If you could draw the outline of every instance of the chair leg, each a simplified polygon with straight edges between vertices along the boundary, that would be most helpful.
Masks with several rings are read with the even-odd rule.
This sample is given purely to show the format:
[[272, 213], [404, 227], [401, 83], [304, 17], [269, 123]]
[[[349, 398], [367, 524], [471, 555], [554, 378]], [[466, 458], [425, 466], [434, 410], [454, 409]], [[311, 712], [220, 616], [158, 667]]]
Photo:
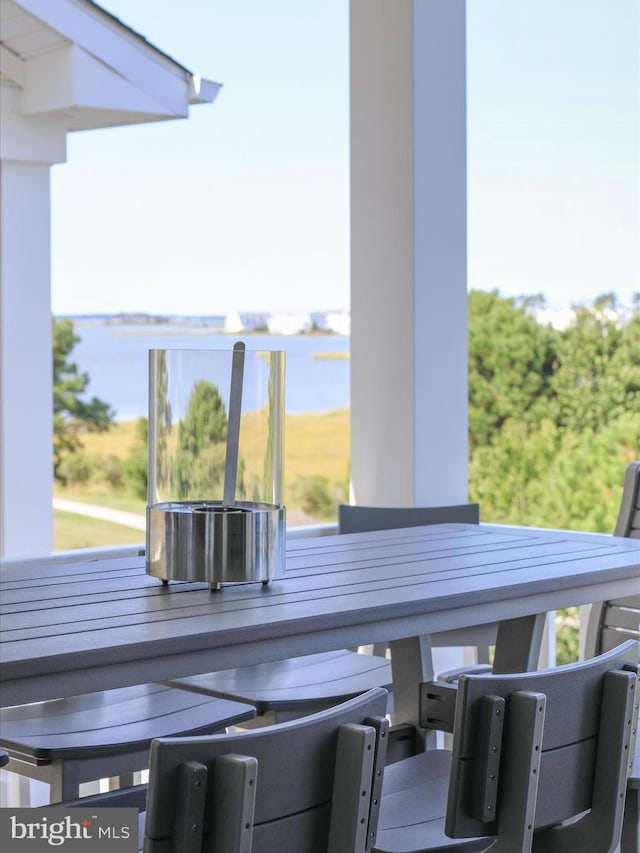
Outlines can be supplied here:
[[115, 777], [109, 777], [109, 791], [127, 787], [133, 787], [135, 783], [134, 780], [134, 772], [128, 772]]
[[50, 803], [55, 803], [79, 798], [80, 786], [80, 776], [78, 767], [74, 761], [70, 760], [55, 760], [50, 765]]

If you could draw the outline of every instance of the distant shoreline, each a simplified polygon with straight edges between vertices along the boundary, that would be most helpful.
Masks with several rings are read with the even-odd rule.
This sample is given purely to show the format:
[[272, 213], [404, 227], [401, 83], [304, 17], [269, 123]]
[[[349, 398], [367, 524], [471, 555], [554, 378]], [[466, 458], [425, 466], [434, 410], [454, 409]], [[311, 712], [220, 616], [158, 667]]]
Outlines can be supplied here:
[[325, 335], [348, 336], [335, 329], [314, 325], [310, 328], [298, 329], [290, 331], [271, 331], [263, 324], [239, 330], [229, 330], [225, 328], [226, 315], [195, 316], [191, 315], [176, 316], [172, 315], [152, 315], [142, 314], [88, 315], [56, 314], [56, 320], [68, 320], [78, 327], [113, 327], [108, 333], [115, 336], [148, 336], [157, 335], [159, 331], [170, 330], [172, 335], [209, 335], [213, 334], [227, 337], [267, 335], [275, 337], [283, 337]]

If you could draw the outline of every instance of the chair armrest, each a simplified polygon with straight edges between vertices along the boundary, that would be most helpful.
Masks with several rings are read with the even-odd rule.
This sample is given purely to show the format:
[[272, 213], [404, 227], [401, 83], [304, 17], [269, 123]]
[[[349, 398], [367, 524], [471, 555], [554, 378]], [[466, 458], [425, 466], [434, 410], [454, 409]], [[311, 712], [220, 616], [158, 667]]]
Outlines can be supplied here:
[[417, 751], [416, 739], [417, 735], [415, 727], [407, 723], [399, 723], [390, 727], [388, 732], [386, 766], [416, 755]]
[[436, 682], [425, 682], [420, 685], [419, 704], [419, 720], [421, 728], [438, 730], [453, 733], [456, 700], [457, 696], [457, 687], [453, 684]]
[[451, 684], [457, 682], [460, 676], [464, 674], [469, 675], [473, 674], [492, 673], [492, 666], [488, 664], [478, 664], [450, 670], [438, 674], [437, 679], [438, 682], [449, 683]]

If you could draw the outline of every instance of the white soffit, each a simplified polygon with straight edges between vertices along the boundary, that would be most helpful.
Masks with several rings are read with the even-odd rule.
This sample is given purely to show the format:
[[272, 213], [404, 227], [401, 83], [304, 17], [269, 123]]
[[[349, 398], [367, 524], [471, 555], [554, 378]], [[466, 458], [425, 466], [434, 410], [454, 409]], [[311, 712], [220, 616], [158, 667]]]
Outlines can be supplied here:
[[220, 86], [193, 74], [90, 0], [0, 0], [0, 83], [21, 88], [20, 112], [25, 117], [61, 117], [69, 131], [186, 117], [191, 104], [214, 102]]

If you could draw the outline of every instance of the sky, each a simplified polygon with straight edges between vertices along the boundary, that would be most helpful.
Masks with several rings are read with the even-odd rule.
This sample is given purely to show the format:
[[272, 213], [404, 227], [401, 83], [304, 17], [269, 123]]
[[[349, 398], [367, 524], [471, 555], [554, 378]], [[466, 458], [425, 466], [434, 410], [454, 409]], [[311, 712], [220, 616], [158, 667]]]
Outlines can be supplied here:
[[[348, 0], [102, 0], [101, 5], [193, 72], [223, 84], [214, 104], [192, 106], [189, 119], [69, 134], [67, 162], [52, 169], [52, 309], [55, 314], [142, 312], [161, 314], [224, 314], [234, 311], [349, 310], [349, 137]], [[551, 308], [587, 303], [612, 290], [624, 306], [640, 288], [640, 0], [467, 0], [468, 287], [499, 290], [505, 297], [542, 293]]]

